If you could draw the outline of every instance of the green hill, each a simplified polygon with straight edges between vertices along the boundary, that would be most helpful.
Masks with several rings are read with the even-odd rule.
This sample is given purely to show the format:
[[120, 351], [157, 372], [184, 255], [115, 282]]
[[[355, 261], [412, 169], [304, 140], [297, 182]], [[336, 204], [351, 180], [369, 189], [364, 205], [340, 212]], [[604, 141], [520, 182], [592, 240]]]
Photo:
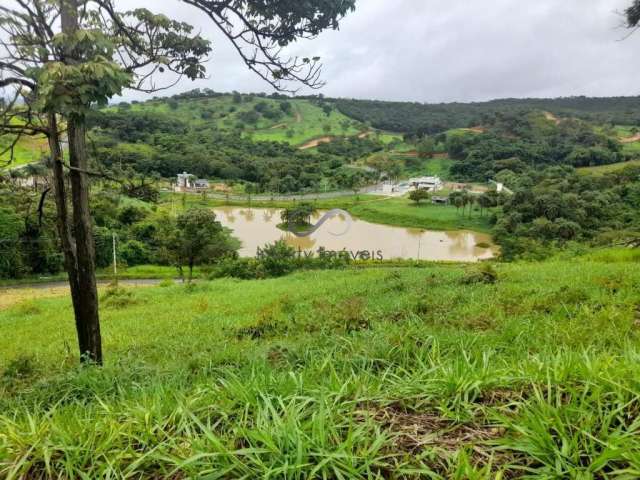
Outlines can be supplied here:
[[[7, 168], [13, 168], [30, 163], [39, 161], [49, 153], [47, 138], [39, 137], [23, 136], [14, 147], [13, 156], [12, 160], [10, 151], [0, 156], [0, 169]], [[0, 137], [0, 151], [3, 151], [11, 145], [13, 139], [8, 136], [6, 137]]]
[[129, 111], [139, 113], [165, 114], [188, 125], [214, 127], [223, 132], [240, 131], [246, 136], [255, 140], [284, 142], [294, 145], [301, 145], [316, 138], [333, 135], [354, 136], [367, 130], [366, 126], [345, 116], [334, 108], [325, 110], [316, 103], [309, 100], [281, 98], [276, 99], [264, 96], [220, 94], [208, 97], [192, 96], [188, 94], [176, 98], [151, 100], [143, 103], [125, 104], [109, 107], [106, 112]]

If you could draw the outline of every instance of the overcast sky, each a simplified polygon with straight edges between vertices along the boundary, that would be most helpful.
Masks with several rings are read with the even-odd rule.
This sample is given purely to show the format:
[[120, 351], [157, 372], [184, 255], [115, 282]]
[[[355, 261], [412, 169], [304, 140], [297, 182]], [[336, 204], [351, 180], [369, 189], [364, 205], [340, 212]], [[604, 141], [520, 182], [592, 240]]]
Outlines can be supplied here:
[[[605, 96], [640, 94], [638, 71], [640, 55], [640, 32], [623, 41], [626, 34], [621, 13], [633, 0], [411, 0], [357, 0], [357, 10], [344, 19], [339, 31], [326, 32], [312, 42], [296, 44], [291, 51], [305, 56], [322, 56], [326, 86], [320, 91], [328, 96], [428, 102], [475, 101], [509, 97], [549, 97], [578, 95]], [[140, 5], [192, 24], [213, 41], [214, 51], [207, 68], [210, 79], [193, 82], [185, 80], [167, 93], [175, 93], [198, 87], [208, 87], [217, 91], [270, 92], [268, 86], [248, 70], [210, 22], [199, 11], [177, 1], [141, 0], [117, 0], [121, 10]], [[142, 95], [129, 93], [126, 98], [146, 98]]]

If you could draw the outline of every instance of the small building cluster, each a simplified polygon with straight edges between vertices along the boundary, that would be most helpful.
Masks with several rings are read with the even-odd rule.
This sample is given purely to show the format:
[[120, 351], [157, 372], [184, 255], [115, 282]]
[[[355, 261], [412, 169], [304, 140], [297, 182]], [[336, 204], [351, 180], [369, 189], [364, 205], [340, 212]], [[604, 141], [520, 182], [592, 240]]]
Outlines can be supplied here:
[[205, 179], [195, 179], [195, 176], [187, 173], [188, 172], [183, 172], [182, 174], [178, 174], [175, 189], [176, 192], [201, 191], [208, 190], [210, 187], [209, 181]]
[[444, 185], [442, 181], [439, 177], [433, 176], [429, 176], [425, 177], [412, 178], [407, 182], [412, 190], [426, 190], [430, 192], [434, 192], [438, 191], [442, 189]]

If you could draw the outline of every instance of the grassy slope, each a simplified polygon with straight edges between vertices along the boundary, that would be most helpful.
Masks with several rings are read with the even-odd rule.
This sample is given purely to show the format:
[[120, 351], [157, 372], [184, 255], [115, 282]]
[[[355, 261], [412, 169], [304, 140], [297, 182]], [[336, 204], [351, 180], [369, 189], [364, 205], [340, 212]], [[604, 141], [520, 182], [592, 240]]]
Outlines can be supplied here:
[[[284, 128], [256, 130], [252, 137], [256, 140], [268, 140], [286, 142], [296, 145], [302, 144], [314, 138], [321, 137], [327, 135], [356, 135], [359, 131], [351, 125], [347, 130], [343, 130], [341, 123], [345, 121], [352, 121], [347, 117], [335, 109], [328, 117], [320, 108], [305, 100], [292, 100], [293, 109], [299, 116], [295, 114], [278, 122], [278, 124], [285, 124]], [[324, 125], [331, 125], [331, 131], [327, 134], [323, 129]], [[294, 130], [294, 136], [288, 137], [285, 132], [290, 129]]]
[[417, 167], [410, 167], [405, 170], [405, 174], [410, 177], [425, 176], [438, 176], [444, 180], [449, 180], [451, 176], [449, 171], [454, 161], [449, 158], [433, 158], [431, 159], [425, 159], [421, 161], [421, 165]]
[[[13, 168], [30, 163], [39, 161], [43, 155], [48, 153], [48, 147], [46, 139], [41, 137], [23, 137], [18, 143], [14, 150], [14, 157], [12, 162], [8, 163], [10, 159], [10, 152], [0, 156], [0, 169], [5, 168]], [[9, 146], [8, 139], [4, 140], [0, 139], [0, 151]]]
[[[355, 135], [360, 131], [351, 126], [345, 131], [341, 125], [344, 120], [352, 121], [348, 117], [334, 110], [328, 118], [319, 107], [306, 100], [293, 100], [289, 100], [293, 107], [291, 114], [284, 116], [278, 120], [272, 120], [262, 117], [256, 125], [245, 125], [245, 133], [250, 135], [254, 140], [265, 140], [286, 142], [295, 145], [302, 144], [312, 139], [326, 135], [322, 127], [326, 124], [332, 126], [329, 135]], [[238, 115], [242, 112], [252, 110], [259, 101], [277, 107], [280, 102], [269, 98], [254, 97], [239, 104], [233, 103], [233, 97], [228, 95], [214, 98], [192, 99], [183, 99], [179, 101], [176, 109], [172, 110], [166, 100], [160, 100], [131, 105], [131, 111], [141, 112], [145, 111], [169, 114], [182, 121], [197, 125], [203, 125], [213, 122], [220, 130], [232, 130], [237, 124], [239, 120]], [[212, 119], [204, 120], [201, 113], [206, 110], [213, 112]], [[289, 138], [286, 133], [291, 128], [295, 134]], [[118, 107], [114, 106], [108, 109], [112, 111], [117, 111]], [[234, 113], [229, 111], [235, 109]]]
[[0, 311], [0, 454], [0, 476], [37, 478], [41, 473], [90, 478], [180, 478], [210, 474], [215, 478], [494, 478], [498, 470], [516, 474], [524, 466], [534, 478], [593, 478], [617, 472], [636, 479], [640, 471], [637, 411], [640, 401], [638, 382], [639, 332], [634, 322], [640, 273], [636, 263], [599, 261], [498, 265], [498, 283], [463, 285], [463, 266], [304, 273], [277, 280], [245, 282], [226, 280], [200, 284], [189, 290], [182, 286], [135, 290], [127, 307], [103, 306], [102, 316], [107, 366], [102, 370], [75, 370], [74, 339], [69, 299], [33, 299]]
[[629, 166], [636, 166], [640, 165], [640, 160], [629, 160], [631, 161], [591, 167], [586, 167], [578, 168], [577, 171], [582, 174], [589, 174], [599, 176], [616, 171], [623, 169]]

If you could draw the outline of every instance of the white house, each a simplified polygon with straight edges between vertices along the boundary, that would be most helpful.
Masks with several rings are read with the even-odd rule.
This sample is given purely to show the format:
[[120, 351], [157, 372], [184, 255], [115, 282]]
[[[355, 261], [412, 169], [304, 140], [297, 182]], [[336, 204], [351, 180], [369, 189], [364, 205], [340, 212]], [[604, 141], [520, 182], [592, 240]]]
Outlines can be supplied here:
[[506, 187], [503, 183], [494, 181], [495, 180], [490, 180], [490, 183], [494, 184], [496, 188], [497, 193], [505, 193], [511, 195], [513, 194], [513, 191]]
[[210, 184], [208, 180], [204, 179], [195, 179], [194, 175], [189, 174], [186, 172], [181, 173], [183, 174], [178, 174], [175, 189], [176, 192], [185, 192], [195, 190], [201, 191], [206, 190], [210, 188]]
[[188, 172], [183, 172], [182, 174], [178, 174], [177, 176], [176, 191], [183, 191], [192, 188], [193, 182], [193, 175], [186, 173]]
[[442, 189], [444, 185], [442, 181], [439, 177], [430, 176], [428, 177], [423, 177], [413, 178], [409, 180], [409, 184], [413, 190], [427, 190], [431, 192], [438, 191]]

